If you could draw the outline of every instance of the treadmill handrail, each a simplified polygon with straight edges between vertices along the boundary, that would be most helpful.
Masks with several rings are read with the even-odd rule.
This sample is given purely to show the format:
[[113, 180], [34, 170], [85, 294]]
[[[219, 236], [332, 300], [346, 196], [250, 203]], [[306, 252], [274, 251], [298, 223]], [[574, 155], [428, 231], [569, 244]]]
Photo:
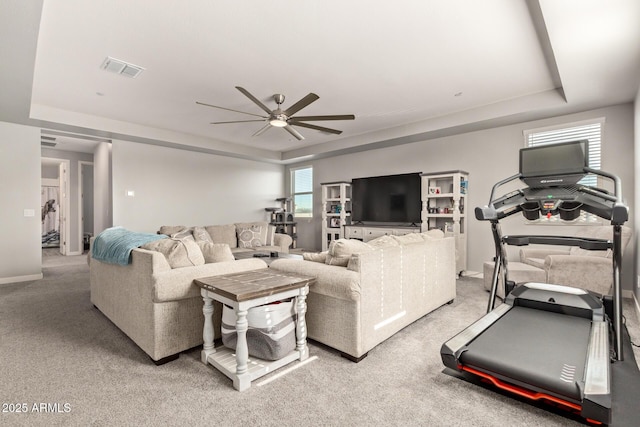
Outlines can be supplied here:
[[508, 245], [521, 246], [525, 246], [531, 244], [538, 244], [564, 246], [576, 246], [586, 250], [607, 250], [613, 248], [613, 242], [610, 240], [600, 239], [569, 236], [563, 236], [541, 235], [537, 236], [527, 235], [506, 235], [502, 237], [502, 241]]
[[494, 196], [495, 192], [499, 186], [501, 186], [509, 182], [522, 177], [522, 173], [519, 173], [512, 176], [502, 180], [496, 183], [492, 188], [488, 205], [489, 206], [493, 207], [493, 201], [495, 200]]

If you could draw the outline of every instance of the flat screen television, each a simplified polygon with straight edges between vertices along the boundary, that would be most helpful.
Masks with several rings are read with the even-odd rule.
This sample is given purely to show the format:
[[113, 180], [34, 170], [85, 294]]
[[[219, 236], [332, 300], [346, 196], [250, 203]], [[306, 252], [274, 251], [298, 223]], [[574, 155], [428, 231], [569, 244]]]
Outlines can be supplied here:
[[556, 186], [574, 185], [586, 175], [584, 168], [589, 166], [588, 147], [588, 139], [570, 142], [545, 145], [521, 149], [519, 161], [521, 179], [530, 187], [534, 188]]
[[382, 222], [405, 223], [421, 223], [421, 180], [420, 173], [404, 174], [352, 179], [352, 222]]

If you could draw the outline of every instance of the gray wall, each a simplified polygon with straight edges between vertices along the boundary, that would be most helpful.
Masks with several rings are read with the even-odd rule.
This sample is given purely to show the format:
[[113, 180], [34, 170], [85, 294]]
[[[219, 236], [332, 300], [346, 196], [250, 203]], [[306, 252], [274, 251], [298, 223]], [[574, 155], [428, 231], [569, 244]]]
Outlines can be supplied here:
[[77, 254], [82, 253], [81, 240], [79, 229], [80, 224], [79, 209], [80, 200], [79, 165], [79, 161], [93, 162], [93, 154], [59, 150], [48, 148], [41, 148], [41, 154], [43, 158], [52, 158], [69, 160], [69, 169], [68, 173], [70, 189], [69, 202], [69, 234], [68, 251], [72, 254]]
[[[0, 245], [0, 284], [41, 278], [41, 229], [40, 206], [41, 173], [40, 154], [40, 129], [0, 121], [0, 224], [2, 224], [2, 245]], [[33, 211], [33, 216], [25, 216], [25, 210]]]
[[[121, 226], [135, 231], [155, 233], [161, 225], [205, 225], [226, 224], [243, 221], [268, 220], [268, 215], [264, 208], [270, 206], [277, 206], [275, 199], [283, 196], [284, 180], [284, 166], [247, 160], [129, 142], [113, 140], [112, 145], [113, 207], [113, 226]], [[127, 196], [127, 191], [134, 191], [134, 197]]]
[[[490, 129], [399, 146], [345, 155], [290, 165], [286, 169], [312, 164], [314, 168], [314, 220], [298, 222], [298, 247], [318, 250], [321, 246], [320, 237], [321, 183], [342, 180], [350, 180], [357, 177], [413, 172], [434, 172], [459, 169], [469, 172], [469, 208], [487, 204], [493, 184], [518, 172], [518, 152], [524, 145], [523, 130], [605, 117], [602, 162], [602, 169], [618, 174], [624, 183], [623, 190], [626, 201], [632, 207], [634, 201], [633, 148], [633, 104], [624, 104], [565, 116]], [[478, 222], [472, 216], [468, 221], [468, 271], [482, 271], [482, 263], [493, 258], [493, 246], [489, 224]], [[513, 234], [544, 234], [544, 227], [525, 225], [521, 218], [509, 218], [503, 225], [503, 232]], [[623, 266], [623, 277], [626, 289], [631, 289], [634, 253], [632, 244], [626, 250]]]

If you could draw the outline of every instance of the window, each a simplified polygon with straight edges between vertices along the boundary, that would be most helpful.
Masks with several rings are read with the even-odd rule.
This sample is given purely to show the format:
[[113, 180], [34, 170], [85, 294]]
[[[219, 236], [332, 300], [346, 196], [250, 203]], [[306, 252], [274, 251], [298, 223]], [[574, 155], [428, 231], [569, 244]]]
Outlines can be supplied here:
[[291, 185], [293, 197], [293, 211], [295, 217], [304, 217], [309, 218], [313, 217], [313, 168], [309, 166], [291, 170]]
[[[526, 147], [531, 147], [543, 145], [587, 139], [589, 142], [589, 167], [593, 169], [599, 170], [601, 166], [601, 141], [602, 127], [603, 119], [594, 122], [566, 125], [560, 128], [549, 128], [541, 130], [524, 131]], [[579, 182], [583, 185], [597, 186], [597, 176], [589, 175]]]
[[[598, 119], [593, 121], [568, 124], [558, 127], [524, 131], [525, 141], [525, 146], [530, 147], [558, 143], [587, 139], [589, 142], [589, 167], [598, 170], [601, 168], [601, 152], [602, 126], [605, 119]], [[600, 219], [594, 215], [582, 211], [580, 218], [573, 220], [580, 223], [600, 223]], [[595, 175], [588, 175], [580, 181], [580, 184], [597, 187], [599, 178]], [[531, 222], [535, 223], [540, 222], [548, 224], [555, 223], [562, 223], [558, 216], [548, 218], [542, 218]]]

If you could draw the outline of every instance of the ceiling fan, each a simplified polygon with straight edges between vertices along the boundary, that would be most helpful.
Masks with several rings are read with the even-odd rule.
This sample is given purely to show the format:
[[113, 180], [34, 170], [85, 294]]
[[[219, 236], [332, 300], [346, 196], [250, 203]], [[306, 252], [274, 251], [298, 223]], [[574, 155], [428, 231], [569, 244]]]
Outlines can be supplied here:
[[355, 115], [333, 115], [299, 116], [293, 117], [293, 115], [313, 102], [319, 99], [318, 95], [310, 93], [288, 108], [283, 110], [281, 106], [285, 99], [285, 95], [279, 94], [273, 95], [273, 99], [277, 105], [276, 109], [271, 110], [244, 88], [236, 86], [237, 89], [264, 111], [268, 115], [262, 115], [240, 111], [196, 101], [197, 104], [239, 113], [260, 117], [260, 119], [217, 122], [213, 122], [210, 124], [222, 124], [252, 122], [266, 122], [265, 126], [260, 129], [251, 136], [259, 136], [271, 127], [280, 127], [287, 131], [299, 140], [305, 139], [293, 126], [303, 127], [333, 134], [340, 134], [343, 132], [338, 130], [306, 123], [304, 122], [312, 121], [351, 120], [355, 119]]

